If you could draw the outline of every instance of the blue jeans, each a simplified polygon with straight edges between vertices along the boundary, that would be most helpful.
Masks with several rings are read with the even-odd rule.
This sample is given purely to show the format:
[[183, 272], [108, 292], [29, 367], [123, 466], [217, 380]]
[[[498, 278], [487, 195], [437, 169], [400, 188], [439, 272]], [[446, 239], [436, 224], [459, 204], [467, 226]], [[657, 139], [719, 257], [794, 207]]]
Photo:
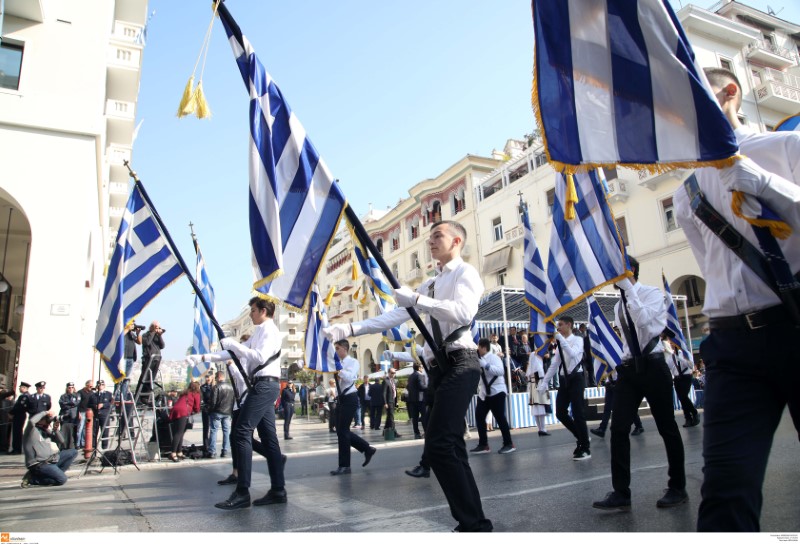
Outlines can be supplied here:
[[117, 394], [121, 389], [121, 400], [124, 400], [127, 396], [129, 389], [130, 379], [130, 375], [132, 371], [134, 365], [135, 359], [125, 358], [125, 378], [120, 382], [115, 384], [114, 391], [114, 398], [117, 399]]
[[357, 427], [362, 425], [362, 412], [360, 404], [357, 407], [355, 412], [354, 423]]
[[222, 430], [222, 452], [225, 453], [229, 452], [230, 448], [230, 441], [229, 437], [230, 433], [231, 417], [232, 416], [214, 412], [209, 414], [210, 424], [210, 433], [208, 449], [208, 453], [213, 456], [216, 452], [216, 445], [217, 433], [221, 424]]
[[86, 412], [79, 412], [79, 422], [78, 424], [76, 444], [77, 448], [83, 448], [85, 445], [85, 438], [86, 416]]
[[60, 486], [66, 483], [67, 479], [65, 472], [71, 465], [78, 453], [75, 449], [67, 449], [59, 452], [59, 459], [57, 463], [44, 463], [30, 470], [30, 484], [34, 485], [51, 486]]

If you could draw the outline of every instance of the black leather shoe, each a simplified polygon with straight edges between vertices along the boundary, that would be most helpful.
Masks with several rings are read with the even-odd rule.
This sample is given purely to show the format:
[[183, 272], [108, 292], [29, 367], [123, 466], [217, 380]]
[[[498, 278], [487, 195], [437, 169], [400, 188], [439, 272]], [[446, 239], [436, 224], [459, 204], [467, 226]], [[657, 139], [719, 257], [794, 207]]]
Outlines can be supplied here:
[[420, 434], [415, 434], [414, 437], [416, 439], [421, 439], [424, 437]]
[[282, 467], [284, 470], [288, 459], [286, 455], [282, 455], [281, 458], [282, 463]]
[[600, 428], [595, 428], [597, 429], [591, 429], [590, 432], [595, 435], [601, 437], [601, 438], [605, 436], [605, 430], [604, 430]]
[[656, 506], [659, 508], [668, 508], [677, 506], [687, 502], [688, 500], [688, 495], [685, 490], [678, 490], [670, 488], [665, 490], [665, 495], [657, 501]]
[[376, 453], [377, 449], [373, 447], [369, 447], [367, 451], [364, 454], [365, 459], [362, 465], [362, 467], [366, 467], [369, 463], [374, 455]]
[[551, 434], [549, 432], [543, 431], [539, 431], [538, 434], [540, 436], [550, 436]]
[[627, 498], [615, 491], [611, 491], [603, 500], [593, 502], [592, 507], [598, 509], [604, 510], [629, 511], [631, 510], [631, 502], [630, 498]]
[[339, 466], [336, 470], [329, 471], [332, 476], [337, 476], [341, 475], [350, 474], [351, 472], [351, 468], [349, 467], [343, 467]]
[[643, 427], [637, 427], [631, 432], [631, 436], [636, 436], [640, 435], [645, 432], [644, 431]]
[[251, 503], [250, 493], [240, 494], [234, 491], [228, 499], [222, 502], [215, 504], [215, 507], [225, 510], [232, 510], [250, 507]]
[[287, 440], [291, 440], [294, 438], [290, 436], [285, 436], [285, 438], [283, 439]]
[[254, 501], [252, 505], [258, 506], [262, 506], [274, 504], [283, 504], [287, 503], [287, 494], [285, 490], [279, 491], [274, 490], [270, 489], [264, 497], [261, 498]]
[[421, 466], [417, 466], [411, 470], [406, 470], [405, 473], [410, 476], [417, 478], [430, 478], [430, 469], [427, 469]]
[[695, 415], [689, 419], [686, 420], [684, 425], [682, 426], [685, 428], [693, 427], [698, 425], [700, 422], [699, 415]]
[[238, 479], [234, 476], [232, 474], [222, 480], [217, 481], [217, 484], [220, 485], [237, 484]]

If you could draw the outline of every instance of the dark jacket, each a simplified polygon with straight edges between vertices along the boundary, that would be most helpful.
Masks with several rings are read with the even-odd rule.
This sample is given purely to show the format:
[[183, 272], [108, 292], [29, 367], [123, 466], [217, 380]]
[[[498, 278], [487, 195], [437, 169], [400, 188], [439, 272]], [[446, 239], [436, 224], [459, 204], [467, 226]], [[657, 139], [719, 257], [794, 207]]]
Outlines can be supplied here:
[[60, 411], [59, 415], [61, 416], [62, 422], [77, 422], [79, 397], [76, 393], [71, 394], [69, 393], [65, 393], [59, 398]]
[[382, 390], [382, 394], [384, 398], [384, 404], [391, 406], [395, 406], [397, 402], [397, 397], [398, 391], [396, 379], [394, 382], [395, 386], [395, 390], [394, 395], [392, 393], [389, 380], [388, 378], [383, 381]]
[[212, 396], [209, 405], [209, 412], [227, 415], [232, 415], [233, 407], [235, 397], [232, 385], [227, 381], [221, 381], [216, 384], [212, 391]]
[[48, 412], [52, 407], [51, 397], [45, 393], [43, 394], [28, 394], [29, 398], [27, 408], [28, 413], [31, 417], [41, 412]]
[[282, 390], [281, 395], [281, 404], [283, 405], [290, 404], [294, 404], [295, 400], [296, 393], [292, 389], [287, 386]]
[[204, 413], [212, 412], [213, 401], [212, 400], [215, 386], [205, 383], [200, 386], [201, 408]]
[[[112, 393], [104, 389], [102, 392], [94, 392], [90, 398], [89, 402], [89, 406], [93, 411], [95, 416], [99, 416], [103, 421], [108, 414], [112, 406], [113, 398]], [[102, 407], [98, 406], [102, 404]]]
[[383, 406], [385, 402], [384, 403], [383, 385], [377, 381], [369, 386], [370, 402], [370, 406]]
[[142, 335], [142, 354], [143, 360], [150, 356], [161, 356], [161, 350], [164, 349], [165, 345], [161, 334], [149, 331]]
[[357, 396], [361, 407], [365, 407], [366, 405], [366, 397], [365, 399], [366, 391], [366, 384], [362, 383], [357, 389]]
[[419, 403], [423, 400], [422, 395], [424, 392], [421, 379], [422, 376], [417, 370], [410, 375], [406, 388], [408, 395], [408, 403], [412, 404]]
[[28, 393], [24, 393], [19, 395], [10, 411], [10, 414], [24, 419], [25, 414], [28, 412], [28, 407], [30, 399]]
[[89, 409], [89, 405], [92, 396], [94, 392], [91, 389], [87, 391], [85, 388], [78, 391], [77, 394], [79, 399], [78, 406], [79, 412], [85, 412]]

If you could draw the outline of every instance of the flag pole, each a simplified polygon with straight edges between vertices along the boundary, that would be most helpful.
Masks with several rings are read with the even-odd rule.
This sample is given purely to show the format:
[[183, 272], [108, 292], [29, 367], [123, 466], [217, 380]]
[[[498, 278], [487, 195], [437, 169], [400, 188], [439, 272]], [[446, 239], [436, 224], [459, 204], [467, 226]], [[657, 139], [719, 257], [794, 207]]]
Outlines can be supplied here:
[[[135, 184], [140, 191], [152, 214], [154, 219], [158, 224], [179, 264], [199, 299], [203, 307], [217, 332], [219, 339], [225, 338], [224, 332], [215, 317], [213, 312], [188, 268], [164, 224], [136, 173], [131, 167], [128, 161], [124, 159], [124, 164]], [[242, 376], [248, 389], [250, 389], [251, 385], [249, 379], [242, 366], [238, 358], [233, 352], [229, 351], [231, 358], [234, 362]]]
[[[392, 287], [396, 289], [401, 287], [400, 283], [396, 280], [387, 264], [379, 252], [369, 236], [360, 220], [349, 204], [345, 207], [345, 214], [348, 220], [353, 227], [356, 235], [360, 242], [365, 246], [376, 261]], [[419, 315], [413, 307], [405, 307], [407, 311], [414, 323], [418, 327], [426, 342], [434, 354], [438, 349], [437, 344], [423, 322]]]

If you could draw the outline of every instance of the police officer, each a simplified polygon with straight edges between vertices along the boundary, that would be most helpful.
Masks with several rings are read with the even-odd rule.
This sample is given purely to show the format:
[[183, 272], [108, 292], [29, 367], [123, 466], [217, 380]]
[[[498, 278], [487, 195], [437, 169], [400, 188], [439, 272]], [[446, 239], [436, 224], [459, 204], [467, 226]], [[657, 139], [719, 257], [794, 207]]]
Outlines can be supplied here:
[[209, 370], [205, 376], [205, 382], [200, 386], [201, 404], [201, 409], [203, 441], [203, 451], [206, 456], [214, 449], [209, 449], [210, 423], [210, 413], [212, 404], [212, 400], [214, 388], [212, 372]]
[[74, 449], [76, 442], [76, 428], [78, 421], [78, 408], [80, 400], [78, 395], [75, 390], [75, 386], [73, 382], [66, 383], [66, 389], [65, 393], [61, 395], [59, 400], [60, 410], [59, 414], [61, 425], [61, 432], [67, 448]]
[[36, 393], [29, 395], [29, 402], [27, 407], [28, 415], [32, 416], [41, 412], [49, 412], [52, 407], [52, 401], [50, 395], [45, 393], [46, 381], [40, 381], [35, 384]]
[[659, 433], [664, 441], [667, 455], [669, 480], [666, 494], [655, 503], [658, 508], [675, 507], [687, 501], [683, 443], [674, 415], [672, 378], [664, 356], [660, 335], [666, 326], [667, 314], [663, 292], [658, 288], [638, 283], [639, 262], [629, 256], [630, 267], [633, 274], [633, 280], [624, 279], [616, 284], [621, 291], [621, 300], [616, 304], [614, 314], [622, 332], [623, 351], [621, 364], [616, 367], [618, 378], [616, 386], [611, 429], [611, 465], [613, 490], [602, 500], [593, 503], [594, 509], [627, 511], [631, 509], [630, 473], [630, 428], [643, 398], [647, 399]]
[[108, 417], [113, 404], [113, 397], [111, 393], [105, 390], [105, 382], [99, 379], [96, 384], [96, 390], [90, 398], [89, 407], [93, 412], [94, 416], [93, 425], [93, 447], [96, 448], [99, 428], [103, 427], [103, 441], [101, 445], [103, 449], [107, 448], [108, 431], [107, 422]]
[[291, 380], [281, 393], [281, 403], [284, 416], [284, 439], [289, 440], [293, 439], [290, 435], [290, 427], [292, 419], [294, 415], [295, 394], [294, 383]]
[[[413, 307], [427, 314], [427, 322], [441, 351], [436, 356], [426, 344], [424, 351], [425, 360], [433, 366], [430, 378], [435, 394], [425, 437], [425, 451], [423, 456], [436, 476], [448, 502], [452, 515], [459, 522], [455, 530], [461, 532], [487, 532], [493, 529], [492, 523], [484, 516], [479, 491], [469, 464], [466, 446], [463, 435], [465, 414], [480, 379], [480, 366], [477, 351], [468, 327], [477, 313], [480, 298], [485, 288], [477, 270], [459, 256], [466, 240], [466, 231], [462, 225], [453, 221], [440, 221], [432, 225], [428, 243], [433, 260], [439, 263], [438, 275], [422, 284], [416, 292], [407, 287], [397, 288], [394, 294], [399, 307]], [[380, 316], [352, 324], [336, 324], [324, 329], [324, 333], [334, 342], [346, 337], [382, 331], [401, 324], [410, 318], [405, 308], [398, 308]]]
[[19, 388], [20, 394], [16, 400], [14, 405], [10, 411], [13, 417], [12, 428], [12, 449], [11, 454], [17, 455], [22, 454], [23, 433], [25, 424], [28, 414], [28, 405], [30, 400], [29, 393], [30, 384], [26, 382], [21, 382]]

